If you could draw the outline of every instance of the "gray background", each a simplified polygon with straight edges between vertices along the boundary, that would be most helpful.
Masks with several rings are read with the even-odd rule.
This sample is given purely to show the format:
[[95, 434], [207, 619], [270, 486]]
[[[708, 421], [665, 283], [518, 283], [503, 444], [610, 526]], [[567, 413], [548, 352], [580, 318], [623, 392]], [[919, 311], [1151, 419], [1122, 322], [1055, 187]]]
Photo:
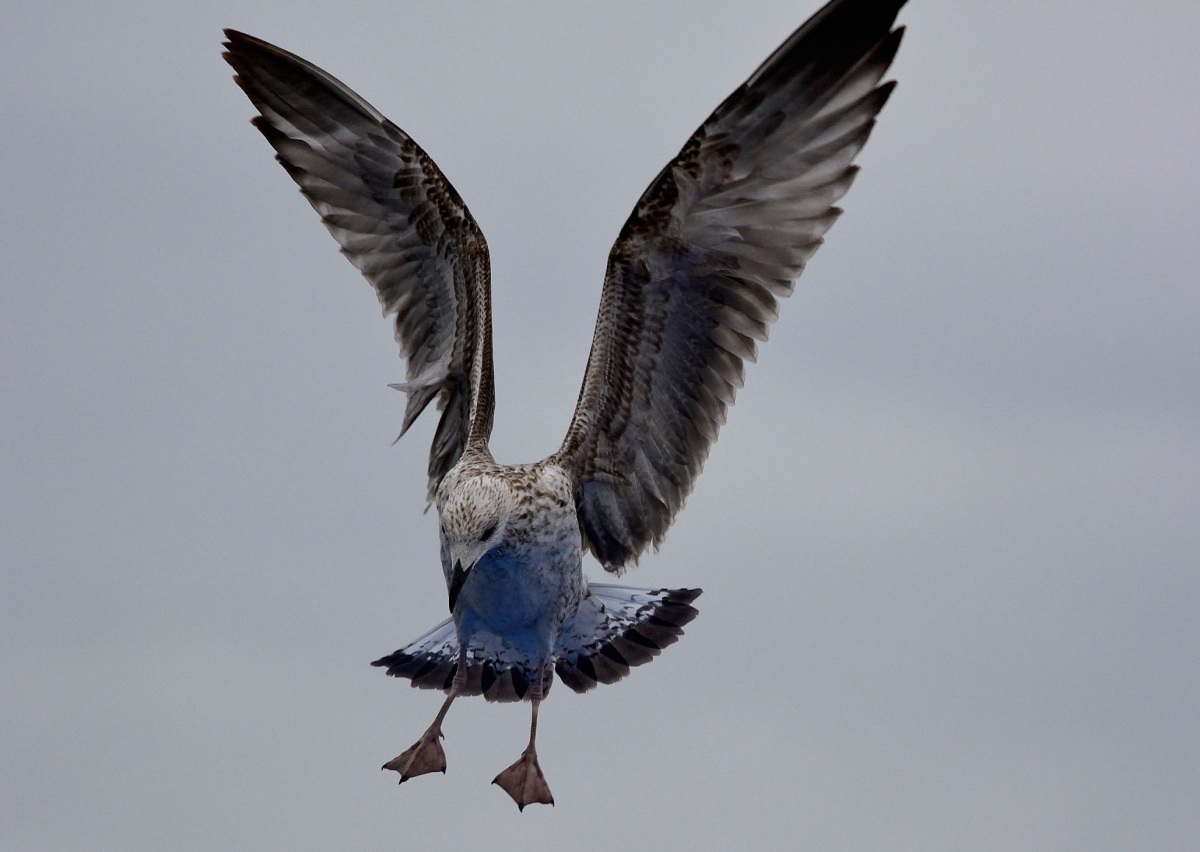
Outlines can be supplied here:
[[493, 447], [499, 461], [536, 460], [559, 445], [582, 374], [607, 248], [642, 189], [711, 109], [816, 7], [812, 0], [761, 3], [449, 4], [409, 3], [4, 4], [0, 330], [0, 563], [0, 844], [9, 849], [664, 848], [1104, 850], [1200, 848], [1200, 392], [1200, 249], [1200, 5], [1193, 2], [914, 2], [901, 16], [911, 28], [893, 73], [901, 82], [861, 160], [864, 171], [781, 319], [667, 544], [627, 577], [634, 584], [704, 586], [700, 617], [680, 644], [623, 683], [580, 697], [559, 688], [543, 710], [539, 751], [559, 805], [519, 813], [489, 780], [524, 747], [528, 708], [460, 701], [446, 724], [450, 774], [397, 785], [376, 768], [418, 736], [440, 701], [367, 666], [444, 617], [434, 515], [422, 515], [429, 421], [393, 448], [404, 399], [385, 386], [403, 373], [375, 300], [247, 122], [252, 110], [219, 57], [220, 26], [235, 26], [292, 49], [346, 81], [422, 142], [465, 197], [493, 247], [499, 405]]

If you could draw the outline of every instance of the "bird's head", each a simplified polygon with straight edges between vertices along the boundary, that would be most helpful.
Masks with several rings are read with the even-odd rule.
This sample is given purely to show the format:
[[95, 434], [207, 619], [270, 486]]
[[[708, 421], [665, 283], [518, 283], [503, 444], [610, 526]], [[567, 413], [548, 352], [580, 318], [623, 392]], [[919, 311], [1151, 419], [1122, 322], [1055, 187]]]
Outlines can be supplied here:
[[506, 483], [492, 476], [480, 475], [464, 480], [448, 497], [440, 509], [440, 524], [444, 563], [448, 568], [449, 606], [452, 613], [459, 593], [469, 573], [483, 556], [504, 538], [514, 502], [512, 491]]

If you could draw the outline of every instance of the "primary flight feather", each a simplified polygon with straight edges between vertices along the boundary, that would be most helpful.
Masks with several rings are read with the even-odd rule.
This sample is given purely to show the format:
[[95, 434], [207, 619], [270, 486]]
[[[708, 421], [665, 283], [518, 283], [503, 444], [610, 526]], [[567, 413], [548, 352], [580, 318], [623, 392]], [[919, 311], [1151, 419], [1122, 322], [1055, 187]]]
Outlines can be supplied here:
[[531, 700], [530, 742], [519, 760], [495, 778], [518, 805], [553, 802], [535, 750], [537, 713], [555, 674], [576, 692], [615, 681], [677, 640], [696, 613], [697, 589], [647, 589], [587, 582], [581, 571], [587, 550], [617, 575], [663, 538], [693, 485], [752, 359], [798, 277], [841, 211], [834, 205], [855, 178], [854, 162], [895, 84], [881, 82], [903, 35], [893, 22], [905, 0], [832, 0], [786, 40], [698, 129], [643, 193], [610, 250], [594, 337], [575, 411], [560, 449], [539, 463], [497, 465], [488, 448], [494, 410], [489, 259], [486, 241], [458, 193], [417, 143], [343, 83], [292, 53], [229, 29], [225, 57], [259, 114], [254, 123], [347, 256], [375, 288], [385, 315], [395, 315], [395, 335], [406, 364], [404, 433], [435, 398], [441, 414], [430, 451], [427, 491], [439, 514], [442, 565], [452, 617], [376, 664], [418, 686], [446, 690], [447, 696], [432, 725], [412, 747], [385, 765], [405, 779], [446, 768], [440, 727], [455, 697], [479, 693], [489, 700]]

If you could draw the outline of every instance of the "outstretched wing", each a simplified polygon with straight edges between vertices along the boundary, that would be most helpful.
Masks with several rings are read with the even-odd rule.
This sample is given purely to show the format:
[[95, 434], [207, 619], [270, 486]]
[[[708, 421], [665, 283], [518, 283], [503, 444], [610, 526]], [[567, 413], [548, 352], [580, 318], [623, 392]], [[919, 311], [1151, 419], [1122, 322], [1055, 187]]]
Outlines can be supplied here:
[[778, 314], [777, 299], [791, 294], [795, 281], [841, 211], [833, 205], [848, 189], [858, 169], [853, 165], [895, 83], [879, 83], [898, 49], [903, 29], [892, 26], [903, 0], [832, 0], [799, 29], [709, 117], [645, 191], [612, 248], [586, 374], [568, 433], [555, 459], [575, 477], [577, 511], [589, 547], [605, 568], [618, 573], [649, 545], [658, 546], [689, 492], [743, 379], [743, 360], [752, 360]]
[[228, 29], [224, 57], [236, 72], [235, 79], [261, 114], [253, 123], [277, 152], [277, 158], [301, 189], [350, 260], [374, 286], [385, 316], [395, 314], [395, 335], [406, 364], [406, 383], [393, 386], [407, 392], [407, 403], [401, 436], [436, 396], [443, 412], [432, 443], [428, 472], [430, 496], [469, 443], [486, 445], [491, 427], [494, 401], [491, 362], [489, 258], [485, 239], [457, 192], [416, 142], [340, 81], [303, 59], [259, 39]]

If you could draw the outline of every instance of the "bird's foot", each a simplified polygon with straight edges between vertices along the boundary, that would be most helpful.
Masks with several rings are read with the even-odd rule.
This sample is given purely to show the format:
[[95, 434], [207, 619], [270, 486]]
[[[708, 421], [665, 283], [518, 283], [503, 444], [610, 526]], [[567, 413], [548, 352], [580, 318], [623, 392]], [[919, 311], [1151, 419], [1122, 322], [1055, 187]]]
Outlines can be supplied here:
[[443, 748], [440, 743], [442, 735], [439, 727], [431, 726], [413, 746], [383, 765], [381, 769], [397, 771], [401, 776], [399, 783], [403, 783], [410, 778], [433, 772], [445, 773], [447, 764]]
[[499, 785], [516, 803], [522, 812], [526, 805], [536, 803], [554, 805], [554, 800], [538, 762], [536, 752], [531, 745], [515, 763], [503, 771], [494, 779], [493, 783]]

